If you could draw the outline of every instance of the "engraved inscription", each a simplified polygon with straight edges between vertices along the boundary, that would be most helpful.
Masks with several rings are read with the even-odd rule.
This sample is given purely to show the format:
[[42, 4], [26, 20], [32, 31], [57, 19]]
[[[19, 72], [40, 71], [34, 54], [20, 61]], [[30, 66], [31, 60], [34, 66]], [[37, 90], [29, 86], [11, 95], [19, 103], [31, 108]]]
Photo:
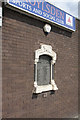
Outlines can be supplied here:
[[37, 82], [39, 86], [42, 85], [46, 85], [50, 84], [51, 76], [51, 60], [52, 58], [50, 56], [46, 55], [42, 55], [39, 57], [39, 61], [37, 65], [38, 65], [37, 68]]

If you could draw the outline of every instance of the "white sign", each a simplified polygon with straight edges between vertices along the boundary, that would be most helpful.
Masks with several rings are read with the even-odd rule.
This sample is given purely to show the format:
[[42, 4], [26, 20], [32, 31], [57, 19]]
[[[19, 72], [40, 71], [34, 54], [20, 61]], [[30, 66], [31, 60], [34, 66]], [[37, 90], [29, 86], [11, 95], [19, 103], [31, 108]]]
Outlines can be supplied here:
[[2, 7], [0, 7], [0, 26], [2, 26]]
[[73, 17], [67, 14], [66, 15], [66, 24], [70, 26], [73, 26]]

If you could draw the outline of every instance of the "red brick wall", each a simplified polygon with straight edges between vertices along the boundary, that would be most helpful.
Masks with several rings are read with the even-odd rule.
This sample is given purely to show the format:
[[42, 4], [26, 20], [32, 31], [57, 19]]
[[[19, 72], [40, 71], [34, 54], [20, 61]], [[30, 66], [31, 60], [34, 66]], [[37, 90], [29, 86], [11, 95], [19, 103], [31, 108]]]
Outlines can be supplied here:
[[[40, 21], [14, 11], [7, 8], [4, 8], [3, 27], [3, 35], [2, 50], [3, 50], [2, 54], [2, 58], [3, 64], [2, 63], [3, 71], [3, 94], [2, 92], [3, 98], [3, 117], [22, 118], [61, 118], [65, 118], [77, 116], [78, 112], [78, 28], [78, 21], [76, 21], [76, 31], [72, 33], [71, 33], [65, 30], [52, 26], [52, 31], [47, 35], [45, 35], [43, 31], [43, 27], [45, 24], [45, 22]], [[43, 93], [38, 95], [37, 98], [32, 94], [34, 79], [34, 53], [36, 49], [39, 49], [40, 45], [40, 43], [45, 43], [43, 44], [51, 45], [53, 49], [57, 54], [57, 60], [54, 73], [55, 73], [55, 80], [59, 89], [59, 90], [54, 93], [56, 94], [50, 94], [50, 92], [47, 92], [47, 96], [45, 99]]]
[[[0, 119], [2, 116], [2, 27], [0, 25]], [[1, 6], [1, 1], [0, 3], [0, 8]]]
[[0, 27], [0, 118], [2, 115], [2, 29]]
[[78, 20], [78, 74], [79, 72], [78, 77], [78, 107], [79, 117], [80, 119], [80, 86], [79, 88], [80, 82], [80, 66], [79, 68], [80, 64], [80, 51], [79, 53], [80, 49], [80, 20]]

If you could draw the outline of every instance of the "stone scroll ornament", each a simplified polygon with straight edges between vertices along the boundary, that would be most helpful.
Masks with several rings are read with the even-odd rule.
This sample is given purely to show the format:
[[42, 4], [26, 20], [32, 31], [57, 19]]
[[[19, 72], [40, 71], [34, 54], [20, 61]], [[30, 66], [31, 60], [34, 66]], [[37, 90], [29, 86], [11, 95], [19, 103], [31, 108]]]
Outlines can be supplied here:
[[[56, 61], [56, 53], [53, 51], [51, 46], [49, 45], [41, 44], [41, 49], [36, 50], [35, 53], [35, 66], [34, 64], [35, 68], [34, 66], [35, 73], [34, 82], [34, 88], [33, 93], [41, 93], [45, 91], [58, 90], [58, 88], [54, 80], [53, 71], [54, 65]], [[50, 61], [51, 62], [48, 62], [47, 58], [51, 57], [49, 58], [51, 58]], [[49, 84], [48, 81], [46, 83], [47, 78], [51, 78], [49, 80]], [[39, 65], [40, 67], [40, 72], [39, 69]], [[41, 84], [39, 83], [42, 82]], [[46, 59], [44, 59], [45, 57]], [[50, 64], [50, 68], [49, 66]], [[48, 77], [45, 77], [46, 76]]]

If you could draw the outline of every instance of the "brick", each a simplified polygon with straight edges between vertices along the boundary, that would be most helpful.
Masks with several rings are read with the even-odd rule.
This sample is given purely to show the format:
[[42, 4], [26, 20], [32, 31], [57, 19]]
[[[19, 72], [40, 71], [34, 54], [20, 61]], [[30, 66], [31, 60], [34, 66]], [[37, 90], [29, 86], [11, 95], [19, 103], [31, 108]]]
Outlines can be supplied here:
[[[68, 31], [58, 27], [52, 26], [52, 31], [46, 36], [43, 31], [43, 27], [45, 24], [45, 22], [40, 21], [26, 15], [21, 14], [10, 9], [5, 7], [4, 10], [3, 24], [2, 35], [2, 59], [3, 65], [2, 63], [3, 72], [2, 76], [3, 86], [3, 92], [2, 96], [3, 100], [2, 103], [3, 111], [3, 117], [22, 118], [47, 118], [66, 118], [74, 116], [78, 114], [78, 22], [80, 25], [80, 21], [76, 20], [76, 26], [77, 30], [76, 31], [72, 33]], [[55, 65], [54, 77], [56, 82], [59, 89], [59, 90], [54, 93], [56, 94], [51, 95], [50, 92], [47, 92], [47, 98], [43, 98], [42, 94], [38, 95], [37, 98], [32, 98], [33, 93], [32, 93], [34, 81], [34, 54], [35, 50], [40, 48], [40, 43], [48, 44], [46, 45], [51, 45], [53, 49], [57, 54], [57, 61]]]

